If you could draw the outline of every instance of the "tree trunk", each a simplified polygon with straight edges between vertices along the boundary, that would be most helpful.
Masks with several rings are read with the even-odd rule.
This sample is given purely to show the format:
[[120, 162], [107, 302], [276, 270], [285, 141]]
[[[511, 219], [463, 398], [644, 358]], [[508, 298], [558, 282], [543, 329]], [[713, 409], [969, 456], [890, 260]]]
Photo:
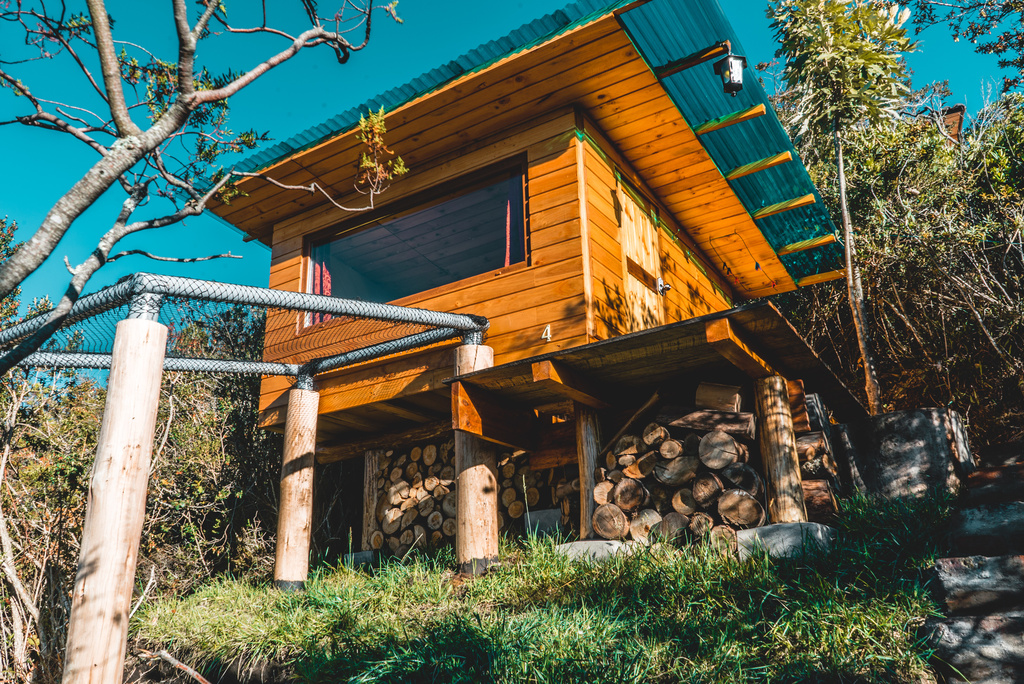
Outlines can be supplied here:
[[847, 271], [847, 279], [848, 295], [859, 348], [861, 353], [865, 378], [865, 387], [870, 413], [875, 416], [882, 412], [881, 394], [876, 375], [864, 303], [864, 297], [859, 268], [856, 262], [856, 253], [853, 230], [847, 202], [845, 169], [842, 143], [837, 122], [833, 130], [838, 172], [839, 194]]

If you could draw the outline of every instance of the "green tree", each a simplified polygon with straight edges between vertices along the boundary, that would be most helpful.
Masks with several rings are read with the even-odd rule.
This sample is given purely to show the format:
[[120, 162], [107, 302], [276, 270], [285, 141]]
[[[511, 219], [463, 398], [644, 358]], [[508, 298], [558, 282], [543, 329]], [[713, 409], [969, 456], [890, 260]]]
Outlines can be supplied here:
[[855, 125], [862, 122], [875, 123], [897, 113], [902, 98], [909, 90], [906, 80], [906, 65], [900, 54], [916, 49], [903, 27], [910, 13], [894, 5], [857, 0], [846, 2], [839, 0], [784, 0], [770, 6], [768, 13], [780, 45], [777, 55], [785, 59], [784, 79], [797, 98], [799, 132], [817, 137], [830, 136], [835, 150], [840, 211], [847, 267], [847, 291], [864, 372], [865, 387], [870, 411], [875, 414], [882, 412], [882, 402], [865, 310], [863, 286], [857, 262], [855, 240], [847, 199], [847, 181], [844, 162], [844, 138]]

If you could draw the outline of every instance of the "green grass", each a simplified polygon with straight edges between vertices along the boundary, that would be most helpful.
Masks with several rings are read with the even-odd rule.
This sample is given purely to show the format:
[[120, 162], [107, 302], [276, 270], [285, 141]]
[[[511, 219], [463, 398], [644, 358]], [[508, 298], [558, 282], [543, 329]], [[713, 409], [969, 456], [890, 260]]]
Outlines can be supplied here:
[[791, 561], [774, 561], [763, 557], [741, 563], [705, 547], [650, 549], [600, 565], [572, 562], [554, 551], [553, 541], [506, 542], [501, 569], [474, 581], [455, 584], [451, 551], [388, 562], [374, 574], [342, 567], [318, 569], [304, 594], [286, 594], [241, 580], [223, 579], [185, 598], [166, 599], [143, 608], [132, 624], [140, 648], [166, 648], [180, 659], [214, 672], [229, 662], [251, 668], [275, 662], [296, 682], [883, 682], [916, 681], [927, 671], [928, 650], [916, 637], [916, 628], [935, 608], [922, 583], [920, 571], [943, 553], [941, 530], [949, 502], [881, 503], [847, 501], [839, 524], [841, 540], [830, 552]]

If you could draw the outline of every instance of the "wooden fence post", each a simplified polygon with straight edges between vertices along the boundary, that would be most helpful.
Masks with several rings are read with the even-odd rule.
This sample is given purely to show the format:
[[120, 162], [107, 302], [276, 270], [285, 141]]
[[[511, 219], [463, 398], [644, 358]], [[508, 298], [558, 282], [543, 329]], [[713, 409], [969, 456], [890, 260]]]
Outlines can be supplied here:
[[[496, 454], [494, 445], [472, 434], [459, 430], [455, 430], [455, 462], [457, 501], [456, 555], [459, 572], [477, 575], [482, 574], [498, 557], [498, 496]], [[460, 375], [493, 366], [493, 349], [483, 345], [462, 345], [455, 350], [455, 375]]]
[[594, 472], [597, 465], [597, 457], [601, 450], [598, 420], [596, 410], [579, 402], [574, 402], [575, 428], [580, 485], [580, 540], [593, 537], [592, 520], [596, 505], [594, 499]]
[[807, 522], [800, 469], [786, 380], [780, 376], [774, 375], [755, 380], [755, 398], [760, 449], [767, 478], [768, 502], [768, 514], [771, 523]]
[[277, 588], [289, 591], [302, 590], [308, 576], [310, 543], [313, 512], [313, 485], [319, 393], [310, 389], [295, 389], [289, 390], [285, 426], [284, 449], [280, 482], [279, 512], [277, 530], [274, 581]]
[[103, 418], [89, 490], [68, 630], [63, 684], [120, 684], [123, 673], [130, 605], [145, 511], [147, 488], [168, 329], [154, 320], [131, 318], [117, 323]]

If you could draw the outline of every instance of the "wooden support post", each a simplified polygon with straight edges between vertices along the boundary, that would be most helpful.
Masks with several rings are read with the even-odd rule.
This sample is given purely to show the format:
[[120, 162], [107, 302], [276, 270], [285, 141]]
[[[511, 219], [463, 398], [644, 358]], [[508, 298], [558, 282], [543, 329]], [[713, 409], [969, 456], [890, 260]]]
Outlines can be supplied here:
[[293, 389], [289, 391], [285, 426], [284, 449], [281, 474], [274, 579], [275, 586], [282, 590], [293, 591], [302, 589], [308, 576], [310, 543], [313, 512], [313, 485], [319, 393], [309, 389]]
[[379, 528], [376, 516], [378, 501], [377, 472], [380, 467], [380, 458], [386, 453], [382, 450], [366, 450], [364, 457], [364, 485], [363, 508], [363, 519], [361, 541], [361, 550], [372, 550], [371, 541], [372, 534]]
[[782, 376], [774, 375], [757, 379], [755, 383], [755, 398], [760, 450], [767, 479], [769, 519], [773, 523], [807, 522], [800, 468], [786, 381]]
[[117, 323], [104, 414], [89, 491], [68, 630], [63, 684], [122, 682], [131, 597], [134, 585], [137, 556], [143, 527], [151, 454], [158, 407], [167, 334], [166, 326], [151, 320], [129, 319]]
[[597, 457], [601, 448], [600, 443], [599, 426], [596, 412], [591, 407], [579, 402], [574, 402], [577, 454], [579, 469], [580, 491], [580, 539], [587, 539], [593, 537], [592, 520], [595, 509], [594, 490], [594, 472], [597, 465]]
[[[456, 556], [459, 572], [474, 575], [483, 574], [498, 558], [498, 490], [495, 446], [476, 435], [457, 428], [455, 432], [455, 462], [457, 499]], [[455, 352], [455, 376], [493, 366], [493, 348], [481, 345], [461, 345]]]

